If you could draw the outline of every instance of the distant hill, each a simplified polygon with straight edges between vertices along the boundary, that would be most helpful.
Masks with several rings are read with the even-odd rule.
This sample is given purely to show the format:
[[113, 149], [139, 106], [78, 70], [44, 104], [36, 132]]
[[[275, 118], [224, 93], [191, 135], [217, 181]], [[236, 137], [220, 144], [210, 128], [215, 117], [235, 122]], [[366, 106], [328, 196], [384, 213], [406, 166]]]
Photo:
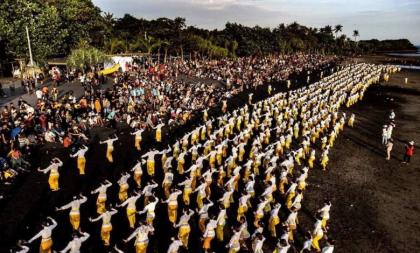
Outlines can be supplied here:
[[370, 40], [363, 40], [359, 41], [359, 47], [364, 50], [362, 51], [369, 52], [391, 52], [410, 51], [414, 51], [414, 52], [418, 50], [418, 48], [411, 43], [408, 39], [387, 40], [383, 40], [381, 41], [376, 39], [372, 39]]

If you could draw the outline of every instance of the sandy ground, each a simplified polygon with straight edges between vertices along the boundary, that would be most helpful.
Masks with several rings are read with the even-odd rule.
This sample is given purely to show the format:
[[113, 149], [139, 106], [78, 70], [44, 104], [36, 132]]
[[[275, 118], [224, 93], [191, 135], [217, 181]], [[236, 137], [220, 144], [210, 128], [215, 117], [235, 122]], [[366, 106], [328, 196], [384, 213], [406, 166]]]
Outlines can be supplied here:
[[[415, 154], [410, 165], [401, 164], [404, 150], [404, 144], [409, 140], [420, 142], [420, 72], [413, 72], [403, 71], [392, 76], [388, 83], [384, 83], [373, 87], [368, 91], [364, 100], [348, 111], [356, 114], [356, 123], [353, 129], [346, 128], [334, 146], [331, 157], [330, 170], [326, 172], [315, 170], [309, 178], [310, 187], [305, 194], [304, 206], [310, 210], [315, 210], [321, 206], [324, 198], [328, 198], [333, 203], [329, 234], [333, 236], [337, 241], [335, 252], [420, 252], [420, 204], [417, 197], [420, 192], [420, 171], [419, 154]], [[391, 160], [386, 162], [384, 148], [381, 144], [381, 127], [387, 120], [389, 109], [395, 109], [397, 117], [393, 137], [395, 141]], [[308, 228], [314, 221], [309, 217], [303, 217], [302, 222]], [[405, 76], [409, 78], [409, 83], [405, 86], [404, 81]]]

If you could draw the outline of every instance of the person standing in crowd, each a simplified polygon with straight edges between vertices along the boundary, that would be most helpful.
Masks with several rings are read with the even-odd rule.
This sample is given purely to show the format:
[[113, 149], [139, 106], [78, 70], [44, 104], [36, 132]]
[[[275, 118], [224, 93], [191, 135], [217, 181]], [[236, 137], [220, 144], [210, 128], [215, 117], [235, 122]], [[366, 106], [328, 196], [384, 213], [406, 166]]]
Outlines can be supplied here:
[[405, 164], [409, 164], [414, 153], [414, 146], [415, 148], [414, 143], [415, 145], [414, 141], [410, 141], [409, 143], [405, 145], [405, 151], [403, 159], [403, 163]]

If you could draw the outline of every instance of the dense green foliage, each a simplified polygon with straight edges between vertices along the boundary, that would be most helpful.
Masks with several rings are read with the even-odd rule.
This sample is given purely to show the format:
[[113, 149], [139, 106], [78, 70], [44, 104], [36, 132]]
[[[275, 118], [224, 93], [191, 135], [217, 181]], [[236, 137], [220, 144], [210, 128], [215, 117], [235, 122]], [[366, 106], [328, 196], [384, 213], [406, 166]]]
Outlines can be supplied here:
[[78, 69], [84, 71], [92, 67], [94, 67], [100, 64], [103, 64], [108, 58], [104, 53], [95, 48], [85, 45], [83, 45], [79, 48], [71, 51], [70, 55], [67, 58], [67, 65], [72, 68]]
[[227, 23], [223, 30], [208, 30], [186, 25], [186, 20], [182, 18], [169, 19], [161, 18], [150, 20], [134, 17], [128, 14], [116, 20], [111, 13], [104, 13], [89, 0], [1, 0], [0, 5], [0, 45], [3, 49], [2, 57], [28, 57], [28, 52], [25, 29], [28, 25], [32, 42], [32, 48], [35, 60], [39, 63], [44, 63], [48, 57], [68, 56], [72, 50], [77, 48], [80, 41], [87, 41], [88, 44], [109, 54], [140, 52], [152, 54], [158, 53], [158, 57], [162, 56], [165, 62], [168, 55], [217, 58], [243, 56], [279, 52], [283, 53], [298, 52], [348, 54], [392, 50], [403, 50], [412, 49], [413, 45], [407, 40], [381, 41], [374, 40], [357, 42], [359, 33], [356, 29], [353, 34], [353, 40], [342, 34], [343, 25], [327, 26], [318, 29], [303, 26], [295, 22], [287, 25], [281, 24], [273, 29], [256, 26], [249, 27], [234, 23]]
[[416, 50], [416, 49], [410, 41], [406, 39], [392, 40], [385, 40], [381, 41], [374, 39], [370, 40], [363, 40], [359, 41], [359, 45], [361, 49], [365, 52], [372, 52], [399, 51]]

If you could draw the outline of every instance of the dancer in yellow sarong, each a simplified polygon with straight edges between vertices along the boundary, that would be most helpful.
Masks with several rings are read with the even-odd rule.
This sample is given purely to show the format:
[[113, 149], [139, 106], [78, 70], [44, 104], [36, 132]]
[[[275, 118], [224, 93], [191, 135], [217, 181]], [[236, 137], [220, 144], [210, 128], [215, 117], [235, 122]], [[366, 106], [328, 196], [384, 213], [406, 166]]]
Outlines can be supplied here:
[[112, 227], [111, 219], [113, 215], [114, 215], [118, 212], [117, 210], [112, 208], [113, 209], [107, 210], [96, 218], [92, 219], [93, 218], [89, 218], [89, 221], [92, 222], [96, 222], [102, 219], [101, 234], [101, 238], [105, 246], [109, 246], [110, 244], [110, 242]]
[[139, 227], [126, 239], [122, 240], [126, 243], [136, 237], [135, 246], [135, 252], [138, 253], [146, 253], [149, 241], [149, 234], [153, 233], [154, 231], [154, 227], [150, 225], [143, 223], [141, 223]]
[[77, 157], [77, 166], [80, 175], [84, 175], [85, 173], [85, 169], [86, 161], [85, 154], [88, 150], [88, 147], [86, 146], [84, 146], [78, 150], [75, 154], [70, 155], [71, 158]]
[[61, 211], [63, 210], [70, 209], [69, 218], [74, 231], [75, 231], [79, 230], [80, 226], [80, 206], [87, 201], [87, 197], [83, 196], [84, 195], [79, 195], [79, 199], [78, 196], [74, 196], [72, 201], [69, 203], [61, 207], [57, 208], [56, 207], [56, 211]]
[[116, 206], [118, 207], [122, 207], [127, 206], [126, 211], [129, 224], [130, 228], [135, 228], [136, 216], [137, 211], [136, 204], [137, 200], [141, 197], [141, 193], [136, 192], [130, 197], [122, 203], [119, 205]]
[[82, 232], [80, 237], [78, 234], [74, 234], [72, 241], [70, 241], [64, 249], [59, 252], [62, 253], [67, 253], [65, 252], [73, 253], [77, 253], [81, 252], [82, 243], [86, 241], [90, 236], [88, 233], [84, 232]]
[[118, 137], [113, 138], [113, 139], [109, 137], [108, 139], [104, 141], [100, 141], [100, 144], [106, 144], [107, 146], [106, 152], [106, 156], [107, 160], [111, 163], [113, 162], [113, 157], [112, 152], [113, 154], [114, 147], [113, 143], [118, 140]]
[[192, 182], [191, 178], [187, 177], [186, 178], [183, 182], [182, 182], [177, 185], [180, 186], [184, 186], [183, 189], [183, 201], [186, 206], [189, 206], [190, 204], [190, 195], [192, 192]]
[[51, 191], [58, 191], [59, 189], [59, 173], [58, 169], [63, 165], [63, 162], [58, 158], [53, 158], [50, 164], [47, 168], [43, 169], [38, 168], [38, 171], [43, 173], [45, 174], [49, 172], [49, 177], [48, 181]]
[[159, 201], [159, 198], [152, 196], [151, 198], [150, 196], [151, 202], [146, 205], [143, 209], [143, 210], [138, 212], [140, 215], [147, 212], [147, 215], [146, 220], [147, 224], [152, 226], [154, 221], [155, 215], [156, 217], [155, 210], [156, 206]]
[[126, 173], [123, 173], [117, 183], [118, 183], [119, 187], [119, 194], [118, 194], [120, 202], [124, 202], [128, 197], [128, 193], [129, 185], [127, 181], [131, 176], [131, 175], [125, 172]]
[[316, 217], [317, 221], [315, 223], [313, 232], [312, 233], [312, 238], [313, 236], [312, 243], [312, 247], [318, 252], [322, 251], [319, 245], [319, 240], [323, 238], [324, 234], [324, 232], [322, 226], [322, 218], [318, 216]]
[[162, 141], [162, 127], [165, 125], [163, 124], [159, 124], [155, 127], [152, 128], [155, 130], [155, 140], [157, 143], [161, 143]]
[[183, 210], [183, 214], [180, 218], [180, 219], [179, 223], [175, 225], [175, 228], [179, 228], [178, 233], [178, 237], [181, 241], [183, 245], [186, 249], [188, 249], [189, 233], [190, 235], [191, 228], [189, 222], [189, 221], [191, 217], [194, 213], [194, 211], [185, 209]]
[[130, 134], [135, 136], [135, 145], [134, 145], [137, 150], [140, 151], [141, 149], [142, 133], [145, 131], [142, 129], [138, 129], [134, 132]]
[[51, 253], [53, 252], [52, 247], [53, 243], [52, 238], [52, 230], [57, 226], [57, 222], [53, 219], [51, 217], [47, 217], [48, 221], [45, 221], [42, 226], [42, 230], [34, 236], [29, 240], [28, 239], [28, 243], [32, 243], [35, 240], [41, 237], [41, 243], [39, 249], [39, 253]]
[[162, 203], [167, 203], [168, 205], [168, 218], [170, 222], [174, 225], [176, 224], [177, 218], [178, 201], [177, 200], [178, 196], [182, 194], [182, 191], [181, 191], [177, 189], [173, 188], [171, 193], [166, 201], [162, 201]]
[[133, 178], [137, 186], [137, 188], [140, 188], [141, 186], [141, 182], [143, 173], [142, 166], [141, 168], [142, 163], [141, 161], [137, 161], [137, 162], [133, 167], [131, 170], [133, 173]]
[[96, 204], [97, 206], [97, 214], [103, 214], [106, 210], [107, 191], [107, 190], [111, 185], [112, 187], [112, 183], [107, 180], [103, 183], [101, 183], [101, 185], [96, 189], [90, 192], [93, 194], [99, 193], [98, 196]]
[[216, 220], [217, 221], [216, 234], [217, 239], [221, 242], [224, 241], [224, 228], [226, 223], [227, 217], [228, 219], [226, 209], [225, 210], [222, 204], [220, 207], [220, 210]]
[[164, 153], [156, 150], [152, 150], [143, 155], [142, 158], [145, 159], [146, 164], [147, 168], [147, 172], [149, 176], [154, 176], [155, 172], [155, 155]]

